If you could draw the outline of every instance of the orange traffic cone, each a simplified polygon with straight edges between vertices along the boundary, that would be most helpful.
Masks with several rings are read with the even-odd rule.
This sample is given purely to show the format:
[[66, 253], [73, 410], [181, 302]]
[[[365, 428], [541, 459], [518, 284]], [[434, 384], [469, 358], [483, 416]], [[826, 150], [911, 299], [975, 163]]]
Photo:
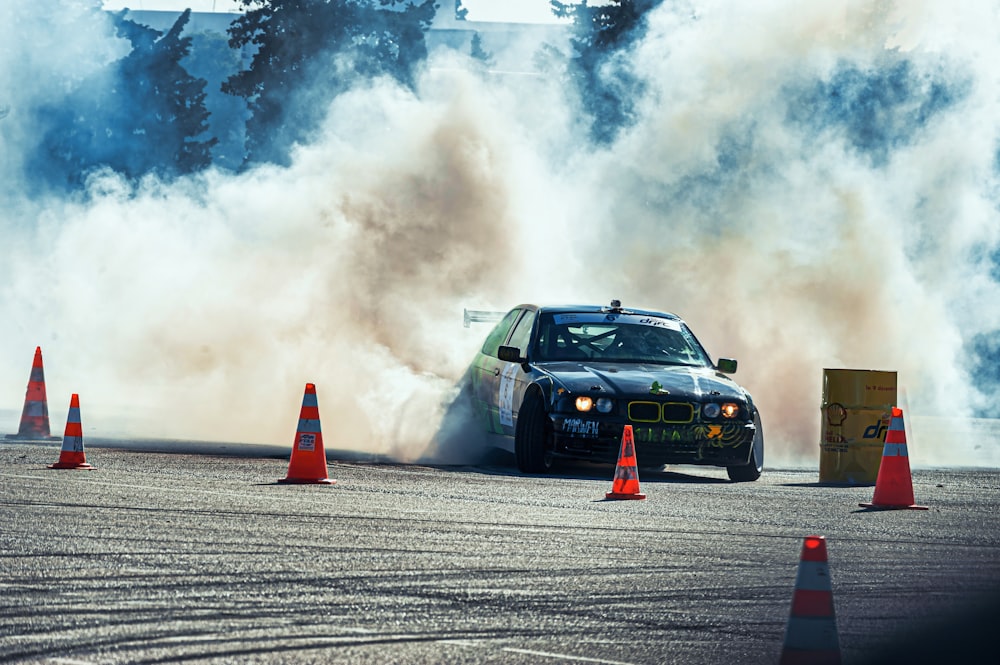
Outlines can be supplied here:
[[825, 536], [805, 536], [802, 548], [789, 619], [786, 630], [780, 665], [840, 665], [841, 658], [827, 557]]
[[86, 462], [83, 440], [82, 427], [80, 417], [79, 399], [77, 394], [72, 394], [70, 404], [60, 456], [58, 462], [47, 467], [53, 469], [70, 469], [91, 470], [95, 468]]
[[278, 481], [285, 483], [311, 483], [332, 484], [337, 481], [328, 478], [327, 463], [322, 438], [317, 397], [314, 383], [306, 383], [296, 436], [293, 446], [286, 478]]
[[877, 476], [873, 499], [871, 503], [859, 503], [860, 507], [879, 509], [904, 509], [927, 510], [926, 506], [914, 505], [914, 498], [902, 410], [893, 406], [890, 427], [886, 433], [882, 457]]
[[640, 492], [637, 464], [634, 447], [633, 430], [631, 425], [625, 425], [622, 440], [619, 458], [616, 467], [613, 483], [612, 491], [606, 493], [606, 499], [631, 499], [640, 500], [645, 499], [646, 495]]
[[7, 439], [57, 439], [51, 436], [47, 404], [41, 348], [36, 346], [32, 368], [28, 384], [18, 433], [14, 435], [7, 435]]

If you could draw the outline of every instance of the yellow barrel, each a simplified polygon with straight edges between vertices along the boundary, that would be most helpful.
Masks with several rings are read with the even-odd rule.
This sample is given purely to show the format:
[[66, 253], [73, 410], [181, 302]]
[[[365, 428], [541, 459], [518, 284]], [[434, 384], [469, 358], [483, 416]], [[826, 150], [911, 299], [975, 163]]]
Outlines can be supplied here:
[[895, 371], [824, 369], [823, 380], [823, 400], [821, 408], [820, 482], [855, 484], [875, 484], [883, 450], [885, 435], [891, 421], [891, 409], [897, 402], [897, 377]]

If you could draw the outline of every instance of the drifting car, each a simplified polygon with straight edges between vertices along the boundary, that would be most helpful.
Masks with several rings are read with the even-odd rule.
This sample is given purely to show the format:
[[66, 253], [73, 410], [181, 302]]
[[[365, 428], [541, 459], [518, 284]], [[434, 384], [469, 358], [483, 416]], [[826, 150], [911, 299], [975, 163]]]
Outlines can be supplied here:
[[617, 299], [608, 306], [556, 306], [520, 305], [501, 315], [467, 371], [467, 389], [475, 416], [488, 433], [502, 437], [502, 447], [512, 450], [521, 473], [546, 473], [562, 458], [616, 463], [625, 425], [632, 425], [638, 466], [652, 468], [673, 464], [711, 465], [726, 468], [732, 482], [757, 481], [763, 470], [764, 442], [760, 414], [749, 393], [727, 375], [735, 373], [738, 361], [726, 357], [714, 362], [685, 322], [673, 313], [624, 308]]

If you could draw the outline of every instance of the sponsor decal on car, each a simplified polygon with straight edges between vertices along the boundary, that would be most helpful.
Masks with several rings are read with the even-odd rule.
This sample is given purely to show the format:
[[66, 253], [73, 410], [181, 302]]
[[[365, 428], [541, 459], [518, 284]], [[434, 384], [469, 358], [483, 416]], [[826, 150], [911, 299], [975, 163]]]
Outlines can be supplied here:
[[649, 392], [655, 395], [668, 395], [669, 391], [663, 388], [662, 384], [654, 380], [651, 385]]
[[744, 442], [741, 425], [696, 425], [690, 428], [668, 427], [634, 427], [634, 439], [639, 443], [668, 444], [672, 442], [693, 441], [712, 447], [737, 447]]
[[553, 319], [556, 324], [581, 324], [592, 323], [596, 324], [609, 322], [624, 323], [661, 328], [670, 330], [681, 331], [680, 323], [668, 319], [646, 316], [622, 314], [586, 313], [563, 313], [554, 315]]
[[517, 364], [508, 364], [504, 368], [501, 376], [499, 390], [499, 410], [501, 425], [509, 427], [513, 427], [513, 410], [514, 376], [518, 368]]

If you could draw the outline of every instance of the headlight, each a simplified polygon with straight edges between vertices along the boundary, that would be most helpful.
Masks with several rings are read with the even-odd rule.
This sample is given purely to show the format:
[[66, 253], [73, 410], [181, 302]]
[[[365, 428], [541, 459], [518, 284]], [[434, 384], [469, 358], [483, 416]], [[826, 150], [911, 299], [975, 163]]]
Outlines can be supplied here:
[[713, 403], [708, 403], [703, 405], [702, 410], [703, 416], [707, 419], [713, 419], [717, 418], [721, 415], [724, 419], [732, 419], [737, 417], [740, 413], [740, 406], [736, 403], [725, 403], [721, 404]]
[[605, 397], [600, 397], [596, 402], [596, 407], [599, 412], [604, 413], [610, 413], [613, 408], [613, 403], [612, 399]]
[[587, 396], [580, 396], [576, 398], [575, 406], [577, 410], [581, 412], [589, 412], [593, 406], [593, 401], [591, 397]]

